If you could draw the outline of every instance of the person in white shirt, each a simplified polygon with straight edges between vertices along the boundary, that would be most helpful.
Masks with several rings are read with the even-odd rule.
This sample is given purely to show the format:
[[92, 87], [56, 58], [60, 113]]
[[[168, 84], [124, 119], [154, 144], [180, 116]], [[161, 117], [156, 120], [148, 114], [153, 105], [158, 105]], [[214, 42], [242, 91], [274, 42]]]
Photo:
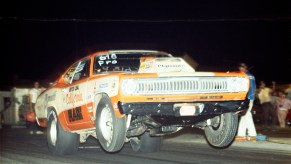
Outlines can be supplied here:
[[[37, 100], [37, 97], [40, 95], [41, 91], [40, 85], [39, 82], [34, 82], [34, 88], [30, 89], [29, 94], [29, 100], [31, 101], [29, 101], [30, 112], [35, 112], [35, 104]], [[30, 132], [30, 134], [43, 134], [43, 132], [37, 129], [39, 128], [36, 122], [31, 122], [27, 121], [26, 124], [27, 122], [27, 127], [29, 128]]]

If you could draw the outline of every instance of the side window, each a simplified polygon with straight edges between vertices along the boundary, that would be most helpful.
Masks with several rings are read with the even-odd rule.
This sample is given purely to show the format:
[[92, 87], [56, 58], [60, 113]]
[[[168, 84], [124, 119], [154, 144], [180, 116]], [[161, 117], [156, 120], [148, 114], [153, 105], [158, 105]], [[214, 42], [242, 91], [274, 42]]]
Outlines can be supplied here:
[[76, 70], [74, 74], [73, 81], [71, 82], [73, 82], [89, 77], [90, 69], [90, 59], [85, 59], [81, 61], [80, 61]]
[[77, 63], [76, 63], [68, 70], [63, 79], [65, 80], [63, 81], [67, 84], [70, 84], [74, 75], [74, 73], [79, 63], [78, 61]]
[[88, 60], [88, 58], [74, 64], [66, 74], [64, 78], [64, 81], [68, 84], [72, 83], [79, 80], [89, 77], [90, 69], [90, 63], [91, 59], [89, 58]]

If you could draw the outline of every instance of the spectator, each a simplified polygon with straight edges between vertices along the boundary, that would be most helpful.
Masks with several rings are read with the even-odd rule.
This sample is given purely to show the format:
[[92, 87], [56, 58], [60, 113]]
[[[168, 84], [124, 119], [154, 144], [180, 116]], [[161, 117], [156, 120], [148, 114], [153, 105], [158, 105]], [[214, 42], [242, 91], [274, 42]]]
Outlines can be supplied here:
[[[35, 104], [38, 96], [40, 95], [41, 91], [40, 87], [39, 82], [34, 82], [34, 88], [32, 88], [29, 92], [29, 100], [30, 100], [29, 102], [30, 112], [35, 112]], [[37, 123], [35, 122], [31, 122], [27, 121], [26, 124], [27, 122], [27, 127], [29, 128], [30, 132], [30, 134], [43, 134], [43, 132], [37, 129], [39, 128]]]
[[276, 82], [274, 81], [272, 81], [272, 86], [271, 101], [272, 106], [273, 104], [274, 109], [276, 109], [276, 101], [278, 97], [278, 92], [276, 90]]
[[1, 109], [0, 112], [0, 130], [4, 124], [4, 111], [5, 111], [9, 108], [11, 104], [10, 101], [5, 101], [4, 108], [5, 109]]
[[279, 124], [281, 128], [285, 128], [286, 124], [286, 118], [288, 113], [288, 109], [291, 109], [291, 100], [290, 100], [286, 98], [286, 94], [282, 92], [279, 92], [279, 97], [276, 102], [278, 112], [278, 116]]
[[250, 87], [248, 92], [247, 97], [249, 100], [249, 106], [245, 114], [240, 117], [237, 136], [235, 140], [238, 141], [244, 140], [249, 139], [247, 140], [255, 141], [257, 135], [254, 123], [252, 114], [251, 112], [255, 98], [255, 94], [256, 86], [255, 77], [249, 72], [246, 64], [242, 63], [240, 63], [238, 67], [239, 71], [244, 72], [249, 76], [250, 82]]
[[276, 110], [276, 102], [278, 98], [278, 92], [277, 91], [273, 91], [271, 94], [271, 103]]
[[287, 92], [287, 99], [291, 100], [291, 85], [290, 83], [288, 87], [285, 91], [286, 94]]
[[276, 116], [276, 112], [274, 107], [271, 102], [272, 99], [271, 98], [272, 89], [266, 87], [266, 83], [263, 81], [261, 81], [258, 95], [261, 105], [263, 111], [264, 127], [268, 127], [269, 126], [268, 123], [271, 116], [271, 127], [275, 129], [277, 117]]

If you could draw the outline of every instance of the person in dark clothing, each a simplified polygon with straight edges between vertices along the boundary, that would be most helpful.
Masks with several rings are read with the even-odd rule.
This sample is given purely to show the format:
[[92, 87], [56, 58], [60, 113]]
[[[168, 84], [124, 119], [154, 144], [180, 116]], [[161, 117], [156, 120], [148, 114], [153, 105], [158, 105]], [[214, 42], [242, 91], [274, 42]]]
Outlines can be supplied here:
[[271, 102], [272, 98], [271, 97], [272, 89], [267, 87], [264, 81], [261, 81], [260, 86], [259, 92], [258, 95], [261, 105], [263, 111], [264, 125], [266, 127], [270, 126], [269, 125], [269, 121], [271, 117], [271, 127], [274, 128], [275, 128], [277, 120], [276, 112], [274, 107]]
[[1, 109], [0, 112], [0, 129], [4, 126], [5, 122], [4, 121], [4, 111], [5, 111], [9, 108], [11, 104], [10, 101], [5, 101], [4, 108], [5, 109]]

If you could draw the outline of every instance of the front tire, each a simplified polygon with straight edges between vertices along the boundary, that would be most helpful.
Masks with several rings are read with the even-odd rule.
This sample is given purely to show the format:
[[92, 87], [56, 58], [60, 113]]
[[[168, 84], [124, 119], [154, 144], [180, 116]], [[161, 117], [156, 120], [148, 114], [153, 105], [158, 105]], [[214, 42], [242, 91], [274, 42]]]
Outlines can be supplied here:
[[103, 95], [98, 105], [96, 115], [96, 132], [99, 142], [104, 150], [107, 152], [116, 152], [120, 150], [123, 146], [125, 141], [126, 135], [126, 121], [125, 117], [120, 118], [116, 116], [111, 102], [109, 97], [105, 95]]
[[154, 137], [150, 136], [149, 132], [145, 132], [145, 133], [138, 137], [131, 138], [130, 141], [131, 146], [134, 152], [143, 153], [147, 153], [160, 151], [162, 139], [161, 137]]
[[211, 125], [209, 125], [206, 127], [205, 128], [205, 134], [208, 142], [211, 146], [219, 148], [223, 148], [229, 146], [233, 140], [236, 134], [237, 129], [238, 125], [238, 118], [237, 114], [231, 113], [225, 113], [211, 119]]
[[60, 124], [60, 123], [57, 118], [55, 111], [51, 111], [48, 117], [47, 137], [48, 146], [49, 150], [52, 154], [59, 155], [65, 155], [72, 154], [76, 152], [77, 152], [79, 145], [79, 134], [68, 132], [64, 131], [64, 130]]

